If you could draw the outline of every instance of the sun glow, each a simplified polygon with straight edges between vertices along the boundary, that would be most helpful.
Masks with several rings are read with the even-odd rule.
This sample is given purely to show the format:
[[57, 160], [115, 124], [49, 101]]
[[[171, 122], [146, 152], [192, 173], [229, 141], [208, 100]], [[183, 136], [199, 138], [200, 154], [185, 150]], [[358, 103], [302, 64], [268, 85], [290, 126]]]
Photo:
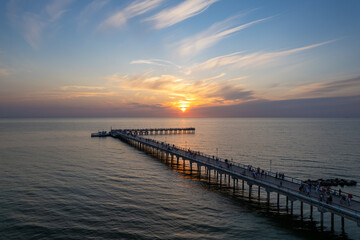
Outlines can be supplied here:
[[190, 102], [186, 101], [180, 100], [177, 105], [178, 108], [184, 113], [187, 109], [188, 108], [190, 107]]
[[193, 98], [187, 98], [185, 99], [180, 99], [176, 101], [170, 102], [170, 106], [171, 105], [173, 109], [177, 109], [179, 112], [183, 113], [187, 112], [188, 109], [192, 107], [193, 107]]

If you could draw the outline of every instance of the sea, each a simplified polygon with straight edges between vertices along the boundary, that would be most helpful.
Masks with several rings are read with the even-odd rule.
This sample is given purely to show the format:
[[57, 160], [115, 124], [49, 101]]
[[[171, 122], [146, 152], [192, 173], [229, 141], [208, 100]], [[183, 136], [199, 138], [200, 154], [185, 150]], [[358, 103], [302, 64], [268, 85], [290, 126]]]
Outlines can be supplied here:
[[360, 119], [264, 118], [54, 118], [50, 119], [0, 119], [0, 239], [360, 239], [360, 229], [355, 222], [345, 220], [345, 230], [341, 229], [341, 218], [335, 215], [335, 230], [330, 229], [330, 214], [325, 212], [324, 229], [320, 225], [320, 215], [315, 206], [311, 219], [308, 205], [304, 204], [304, 216], [300, 217], [299, 202], [294, 202], [294, 213], [292, 217], [286, 210], [284, 197], [280, 197], [280, 208], [276, 207], [276, 194], [271, 194], [271, 205], [267, 206], [265, 192], [257, 199], [257, 190], [253, 189], [255, 198], [248, 199], [248, 188], [235, 187], [224, 184], [220, 187], [214, 175], [209, 181], [205, 173], [199, 174], [182, 165], [172, 164], [111, 137], [91, 138], [90, 133], [104, 130], [127, 128], [157, 128], [196, 127], [196, 134], [153, 135], [145, 136], [154, 139], [256, 167], [277, 172], [302, 180], [313, 179], [341, 178], [358, 182], [357, 186], [343, 187], [342, 190], [360, 196]]

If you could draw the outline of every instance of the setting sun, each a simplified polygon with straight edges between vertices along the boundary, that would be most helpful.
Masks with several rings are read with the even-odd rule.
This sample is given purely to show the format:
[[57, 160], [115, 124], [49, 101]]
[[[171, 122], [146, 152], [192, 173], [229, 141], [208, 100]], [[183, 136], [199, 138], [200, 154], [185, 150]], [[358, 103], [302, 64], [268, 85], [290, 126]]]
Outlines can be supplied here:
[[178, 109], [182, 112], [184, 113], [190, 106], [191, 102], [189, 101], [179, 100], [181, 101], [174, 102], [172, 103], [174, 107]]

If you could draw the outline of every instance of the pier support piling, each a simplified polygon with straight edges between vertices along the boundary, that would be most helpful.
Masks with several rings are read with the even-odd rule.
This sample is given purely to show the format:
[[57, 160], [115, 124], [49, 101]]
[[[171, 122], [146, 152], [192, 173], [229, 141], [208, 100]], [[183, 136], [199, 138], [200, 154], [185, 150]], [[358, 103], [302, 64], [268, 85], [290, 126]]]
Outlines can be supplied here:
[[322, 212], [320, 213], [321, 217], [321, 221], [320, 219], [321, 223], [321, 230], [323, 230], [324, 218], [324, 213]]
[[[252, 185], [258, 186], [258, 194], [259, 204], [261, 201], [261, 186], [267, 195], [267, 204], [269, 208], [270, 202], [271, 192], [277, 192], [277, 209], [280, 210], [280, 193], [286, 197], [286, 211], [289, 212], [289, 199], [291, 204], [290, 209], [291, 215], [293, 215], [294, 207], [294, 201], [299, 201], [299, 205], [301, 220], [304, 216], [303, 203], [310, 204], [310, 219], [313, 219], [313, 206], [318, 207], [320, 214], [321, 229], [324, 224], [324, 212], [330, 212], [331, 230], [334, 231], [334, 218], [335, 214], [341, 217], [341, 227], [344, 232], [345, 225], [344, 218], [348, 218], [350, 221], [355, 220], [360, 227], [357, 208], [358, 201], [354, 200], [352, 204], [346, 208], [338, 204], [338, 198], [333, 204], [325, 203], [322, 199], [320, 200], [314, 192], [307, 195], [302, 192], [297, 190], [302, 183], [293, 178], [285, 179], [281, 179], [272, 175], [268, 175], [257, 177], [251, 175], [252, 167], [239, 164], [233, 166], [226, 161], [222, 161], [222, 159], [216, 159], [205, 154], [198, 152], [192, 156], [192, 151], [173, 145], [172, 147], [166, 143], [142, 137], [142, 135], [157, 134], [161, 134], [194, 133], [195, 129], [191, 128], [185, 129], [177, 128], [171, 129], [159, 128], [157, 129], [126, 129], [112, 130], [108, 135], [120, 139], [133, 147], [162, 160], [164, 157], [166, 165], [170, 161], [171, 167], [174, 162], [176, 156], [177, 170], [181, 169], [180, 165], [182, 163], [183, 169], [190, 168], [190, 171], [186, 171], [187, 174], [192, 174], [193, 163], [196, 163], [199, 176], [200, 179], [203, 165], [205, 176], [203, 180], [211, 182], [211, 170], [213, 170], [215, 175], [213, 181], [220, 179], [220, 187], [222, 186], [223, 176], [225, 185], [230, 191], [233, 186], [234, 194], [238, 187], [238, 179], [242, 180], [242, 192], [245, 196], [245, 181], [248, 183], [249, 197], [250, 201], [252, 197]], [[189, 161], [187, 165], [185, 161]]]
[[288, 196], [286, 196], [286, 210], [288, 213], [288, 203], [289, 201]]

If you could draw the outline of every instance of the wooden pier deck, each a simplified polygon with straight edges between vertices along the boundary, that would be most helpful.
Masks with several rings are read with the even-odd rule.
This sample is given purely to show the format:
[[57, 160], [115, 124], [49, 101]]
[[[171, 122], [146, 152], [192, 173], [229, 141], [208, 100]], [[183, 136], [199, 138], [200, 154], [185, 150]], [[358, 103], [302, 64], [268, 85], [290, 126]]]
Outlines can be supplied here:
[[219, 178], [221, 186], [223, 178], [227, 176], [230, 184], [230, 177], [232, 177], [234, 189], [238, 180], [242, 180], [242, 186], [243, 190], [245, 181], [249, 188], [249, 198], [251, 198], [253, 185], [258, 187], [258, 194], [260, 198], [260, 188], [266, 189], [267, 197], [267, 202], [270, 203], [270, 194], [273, 193], [277, 194], [277, 203], [279, 206], [279, 199], [281, 195], [286, 197], [286, 207], [288, 208], [289, 201], [291, 214], [293, 213], [293, 201], [300, 201], [300, 205], [301, 217], [303, 214], [303, 203], [310, 205], [310, 214], [312, 215], [314, 206], [320, 212], [321, 220], [320, 218], [321, 226], [323, 226], [325, 212], [331, 213], [331, 228], [334, 229], [334, 214], [341, 217], [342, 228], [344, 228], [344, 218], [355, 221], [360, 228], [360, 197], [353, 195], [349, 206], [346, 202], [341, 202], [338, 191], [331, 190], [332, 198], [332, 203], [327, 203], [324, 197], [320, 200], [320, 191], [317, 192], [313, 186], [310, 193], [299, 191], [299, 187], [304, 183], [298, 179], [285, 176], [281, 176], [281, 179], [277, 174], [266, 171], [262, 174], [254, 174], [257, 170], [250, 166], [247, 166], [225, 160], [199, 152], [193, 151], [144, 137], [139, 135], [157, 134], [161, 132], [161, 134], [182, 133], [194, 133], [196, 128], [170, 128], [168, 129], [125, 129], [111, 130], [110, 135], [115, 138], [118, 138], [144, 151], [156, 151], [166, 154], [166, 158], [171, 158], [171, 161], [176, 158], [178, 164], [180, 158], [184, 165], [187, 160], [191, 170], [196, 163], [198, 170], [204, 167], [210, 178], [212, 170]]

